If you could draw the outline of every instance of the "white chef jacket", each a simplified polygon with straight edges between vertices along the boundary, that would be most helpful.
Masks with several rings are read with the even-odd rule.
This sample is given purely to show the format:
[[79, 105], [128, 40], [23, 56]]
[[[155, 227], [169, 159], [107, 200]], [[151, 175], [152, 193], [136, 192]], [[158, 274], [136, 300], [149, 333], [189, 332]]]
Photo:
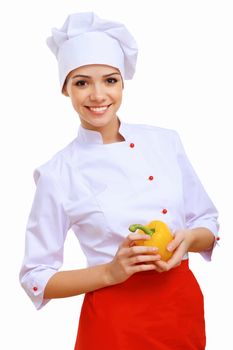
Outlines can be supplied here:
[[[49, 301], [43, 298], [44, 287], [51, 277], [61, 267], [63, 260], [63, 249], [68, 229], [72, 229], [78, 239], [87, 260], [87, 265], [91, 266], [111, 261], [124, 238], [129, 234], [129, 226], [134, 223], [147, 224], [153, 220], [161, 220], [167, 223], [172, 232], [186, 228], [207, 227], [216, 237], [218, 233], [217, 211], [204, 189], [188, 160], [178, 135], [175, 131], [141, 124], [129, 124], [121, 122], [119, 131], [126, 141], [104, 144], [100, 132], [85, 129], [80, 125], [77, 138], [57, 154], [48, 162], [35, 170], [34, 177], [37, 187], [27, 226], [25, 256], [20, 274], [21, 284], [38, 310]], [[212, 250], [201, 252], [205, 259], [210, 260]]]

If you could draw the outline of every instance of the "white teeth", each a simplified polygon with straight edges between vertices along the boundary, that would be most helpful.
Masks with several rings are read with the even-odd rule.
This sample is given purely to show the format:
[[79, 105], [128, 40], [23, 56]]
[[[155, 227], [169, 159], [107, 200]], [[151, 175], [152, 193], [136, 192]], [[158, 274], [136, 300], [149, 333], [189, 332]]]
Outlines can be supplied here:
[[90, 110], [94, 112], [102, 112], [106, 110], [107, 110], [108, 106], [105, 106], [101, 107], [89, 107]]

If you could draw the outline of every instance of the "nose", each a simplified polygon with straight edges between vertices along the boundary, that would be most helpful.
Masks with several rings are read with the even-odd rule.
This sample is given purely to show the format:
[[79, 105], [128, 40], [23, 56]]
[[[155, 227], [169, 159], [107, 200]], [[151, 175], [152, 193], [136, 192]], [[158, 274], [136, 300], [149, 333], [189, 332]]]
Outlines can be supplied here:
[[104, 101], [106, 97], [104, 89], [101, 85], [97, 84], [95, 84], [94, 86], [93, 84], [92, 90], [90, 94], [90, 99], [91, 101], [100, 102]]

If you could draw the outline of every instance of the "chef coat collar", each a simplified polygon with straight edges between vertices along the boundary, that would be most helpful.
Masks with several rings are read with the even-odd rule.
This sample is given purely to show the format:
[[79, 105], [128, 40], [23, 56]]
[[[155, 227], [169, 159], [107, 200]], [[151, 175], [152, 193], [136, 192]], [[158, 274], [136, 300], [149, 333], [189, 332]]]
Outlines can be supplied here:
[[[79, 127], [77, 139], [79, 143], [84, 144], [104, 144], [103, 141], [102, 136], [100, 132], [84, 128], [81, 124]], [[119, 132], [125, 139], [126, 141], [127, 137], [127, 128], [126, 124], [119, 120], [120, 121]]]

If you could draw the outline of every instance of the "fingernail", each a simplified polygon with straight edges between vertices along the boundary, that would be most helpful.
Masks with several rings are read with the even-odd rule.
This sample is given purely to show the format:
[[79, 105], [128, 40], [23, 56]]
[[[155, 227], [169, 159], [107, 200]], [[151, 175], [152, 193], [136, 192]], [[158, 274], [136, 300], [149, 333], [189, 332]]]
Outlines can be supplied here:
[[168, 251], [172, 251], [173, 249], [173, 245], [168, 245], [167, 249]]

